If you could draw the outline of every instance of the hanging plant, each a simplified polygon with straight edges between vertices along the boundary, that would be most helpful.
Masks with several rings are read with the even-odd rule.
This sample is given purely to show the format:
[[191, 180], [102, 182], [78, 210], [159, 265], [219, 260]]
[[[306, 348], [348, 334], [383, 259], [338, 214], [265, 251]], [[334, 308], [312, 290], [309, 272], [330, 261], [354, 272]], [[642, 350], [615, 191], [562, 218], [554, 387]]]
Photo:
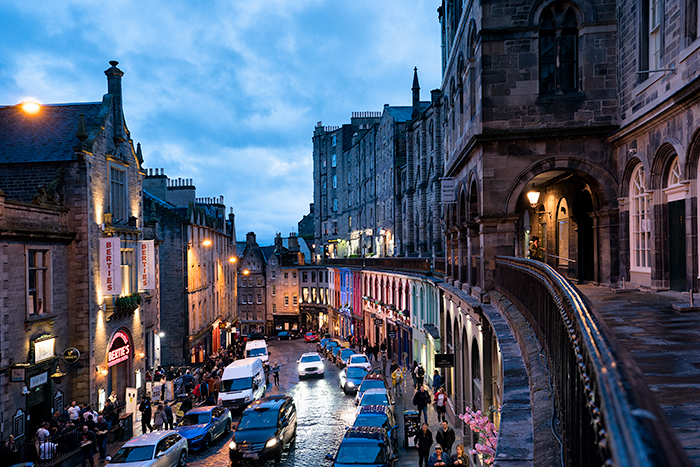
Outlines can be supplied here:
[[141, 295], [137, 293], [126, 295], [127, 296], [118, 297], [115, 301], [114, 305], [117, 313], [133, 313], [140, 305], [142, 301]]

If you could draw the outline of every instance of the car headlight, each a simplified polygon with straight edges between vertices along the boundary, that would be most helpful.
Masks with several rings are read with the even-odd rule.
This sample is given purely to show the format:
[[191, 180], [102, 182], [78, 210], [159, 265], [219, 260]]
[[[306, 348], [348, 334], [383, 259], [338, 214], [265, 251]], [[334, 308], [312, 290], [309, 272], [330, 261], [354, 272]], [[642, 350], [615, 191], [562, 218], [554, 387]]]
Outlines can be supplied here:
[[229, 448], [232, 450], [236, 450], [237, 448], [236, 442], [232, 440], [229, 444]]
[[267, 448], [271, 448], [275, 446], [278, 442], [278, 440], [276, 437], [272, 437], [274, 438], [269, 439], [266, 444], [265, 447]]
[[192, 441], [197, 441], [203, 438], [204, 436], [205, 435], [200, 435], [198, 436], [197, 436], [193, 438], [192, 437]]
[[252, 398], [250, 395], [246, 395], [244, 400], [245, 402], [249, 402]]
[[346, 384], [348, 387], [353, 388], [355, 387], [355, 384], [353, 382], [349, 381]]

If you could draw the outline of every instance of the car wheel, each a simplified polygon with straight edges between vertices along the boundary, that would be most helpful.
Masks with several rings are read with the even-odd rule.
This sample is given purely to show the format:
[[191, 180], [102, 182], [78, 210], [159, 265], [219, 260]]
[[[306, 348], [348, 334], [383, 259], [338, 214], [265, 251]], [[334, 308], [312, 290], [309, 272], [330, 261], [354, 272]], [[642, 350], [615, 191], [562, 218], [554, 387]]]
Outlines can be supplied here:
[[204, 439], [203, 448], [205, 450], [209, 448], [211, 444], [212, 439], [210, 434], [207, 434]]
[[230, 433], [231, 429], [231, 425], [232, 421], [229, 419], [225, 426], [224, 434], [227, 435]]
[[187, 461], [187, 453], [186, 449], [182, 449], [180, 454], [178, 463], [178, 467], [183, 467], [186, 465]]

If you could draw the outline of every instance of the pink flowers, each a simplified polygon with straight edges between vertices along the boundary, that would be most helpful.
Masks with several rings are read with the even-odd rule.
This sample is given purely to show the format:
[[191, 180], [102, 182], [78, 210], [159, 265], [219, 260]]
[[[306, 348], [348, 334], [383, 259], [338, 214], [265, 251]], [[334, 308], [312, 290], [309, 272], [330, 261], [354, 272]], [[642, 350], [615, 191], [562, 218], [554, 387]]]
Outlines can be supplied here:
[[[470, 408], [466, 408], [466, 412], [458, 417], [465, 422], [473, 432], [479, 434], [479, 441], [475, 445], [475, 450], [470, 450], [470, 454], [480, 454], [485, 465], [493, 465], [494, 459], [498, 438], [498, 432], [495, 426], [490, 420], [488, 416], [492, 413], [492, 409], [483, 414], [480, 410], [473, 412]], [[498, 410], [500, 413], [500, 406]]]

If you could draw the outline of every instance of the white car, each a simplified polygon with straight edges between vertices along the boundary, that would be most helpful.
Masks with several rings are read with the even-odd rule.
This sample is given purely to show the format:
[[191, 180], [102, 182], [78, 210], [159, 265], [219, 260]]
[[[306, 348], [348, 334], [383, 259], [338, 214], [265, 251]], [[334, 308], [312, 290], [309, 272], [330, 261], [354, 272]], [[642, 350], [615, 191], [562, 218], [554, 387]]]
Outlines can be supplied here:
[[368, 357], [364, 354], [356, 354], [350, 356], [347, 365], [361, 365], [365, 367], [368, 373], [372, 371], [372, 366], [370, 362]]
[[308, 353], [304, 353], [297, 362], [298, 364], [298, 372], [300, 379], [306, 376], [313, 375], [318, 375], [324, 378], [324, 367], [323, 358], [316, 352], [310, 352]]
[[121, 467], [170, 467], [175, 466], [182, 467], [186, 466], [188, 455], [188, 440], [176, 432], [171, 430], [164, 431], [156, 431], [139, 436], [125, 443], [111, 459], [108, 465], [117, 464]]

